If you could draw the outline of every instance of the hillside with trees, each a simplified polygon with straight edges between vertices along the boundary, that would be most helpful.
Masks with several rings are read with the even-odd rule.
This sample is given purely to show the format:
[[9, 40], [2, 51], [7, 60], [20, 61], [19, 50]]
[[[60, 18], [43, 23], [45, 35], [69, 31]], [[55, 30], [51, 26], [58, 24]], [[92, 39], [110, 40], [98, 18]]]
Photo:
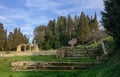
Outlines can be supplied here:
[[[73, 19], [69, 14], [67, 17], [63, 16], [59, 16], [57, 20], [54, 19], [49, 21], [47, 25], [43, 25], [37, 26], [34, 30], [34, 35], [33, 42], [37, 42], [35, 43], [38, 44], [39, 48], [42, 49], [47, 50], [52, 49], [56, 49], [65, 46], [69, 46], [69, 41], [73, 39], [77, 39], [77, 41], [76, 45], [88, 45], [92, 43], [97, 41], [106, 36], [106, 34], [105, 32], [100, 30], [99, 27], [96, 13], [95, 12], [94, 17], [91, 17], [91, 18], [83, 12], [81, 12], [80, 16], [76, 16], [76, 14]], [[27, 44], [28, 42], [28, 38], [21, 32], [20, 28], [15, 28], [14, 31], [9, 33], [9, 35], [7, 35], [7, 30], [4, 30], [4, 28], [3, 24], [0, 24], [0, 43], [2, 43], [0, 47], [1, 52], [2, 50], [15, 51], [17, 46], [20, 44], [24, 43]]]
[[80, 16], [75, 16], [73, 19], [70, 14], [69, 16], [68, 14], [68, 17], [62, 16], [58, 17], [58, 19], [56, 20], [54, 19], [49, 21], [48, 24], [49, 25], [41, 25], [35, 28], [34, 31], [34, 39], [39, 46], [40, 49], [52, 49], [50, 48], [54, 49], [64, 46], [69, 46], [68, 42], [73, 39], [76, 38], [77, 40], [77, 45], [83, 45], [91, 43], [93, 43], [93, 41], [97, 41], [103, 37], [105, 36], [105, 32], [101, 31], [99, 28], [97, 17], [96, 12], [93, 18], [86, 15], [85, 14], [84, 12], [81, 12]]

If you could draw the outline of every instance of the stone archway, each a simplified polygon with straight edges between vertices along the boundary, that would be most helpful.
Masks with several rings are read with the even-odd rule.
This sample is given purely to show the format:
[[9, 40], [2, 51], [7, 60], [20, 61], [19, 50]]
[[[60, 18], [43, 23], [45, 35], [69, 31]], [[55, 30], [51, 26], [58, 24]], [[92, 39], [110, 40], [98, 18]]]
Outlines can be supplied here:
[[31, 51], [31, 46], [30, 45], [26, 45], [26, 51]]
[[29, 51], [35, 51], [33, 52], [39, 51], [38, 45], [34, 44], [21, 44], [17, 46], [17, 52], [19, 52], [24, 51], [22, 52]]
[[25, 46], [23, 44], [21, 47], [21, 51], [24, 52], [25, 50]]

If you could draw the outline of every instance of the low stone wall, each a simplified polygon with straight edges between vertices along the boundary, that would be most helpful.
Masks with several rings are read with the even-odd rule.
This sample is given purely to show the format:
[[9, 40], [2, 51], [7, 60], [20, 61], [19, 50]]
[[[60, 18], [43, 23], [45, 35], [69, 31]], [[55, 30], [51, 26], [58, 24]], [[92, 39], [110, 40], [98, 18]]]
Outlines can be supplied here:
[[56, 55], [56, 50], [50, 50], [48, 51], [42, 51], [36, 52], [32, 52], [26, 51], [28, 52], [23, 52], [9, 51], [10, 52], [6, 51], [1, 51], [0, 54], [1, 57], [6, 57], [19, 56], [26, 56], [39, 55]]
[[79, 57], [77, 58], [86, 57], [94, 57], [95, 59], [96, 56], [100, 56], [102, 53], [102, 51], [100, 47], [89, 47], [85, 46], [87, 47], [83, 46], [85, 47], [73, 47], [75, 48], [67, 47], [61, 48], [57, 50], [57, 54], [56, 57], [58, 58], [62, 58], [73, 57], [71, 58], [76, 57], [74, 58]]
[[12, 62], [11, 64], [13, 71], [48, 71], [63, 70], [72, 70], [83, 69], [87, 69], [94, 65], [96, 63], [90, 62], [50, 62], [36, 61], [19, 61], [15, 62]]

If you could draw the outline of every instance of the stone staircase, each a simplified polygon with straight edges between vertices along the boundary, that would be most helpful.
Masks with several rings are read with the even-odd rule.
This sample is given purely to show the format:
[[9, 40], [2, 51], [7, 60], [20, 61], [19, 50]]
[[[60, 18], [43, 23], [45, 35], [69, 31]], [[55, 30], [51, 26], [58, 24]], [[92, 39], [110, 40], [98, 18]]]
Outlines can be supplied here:
[[80, 47], [82, 48], [78, 47], [73, 48], [67, 47], [66, 47], [59, 49], [57, 52], [57, 53], [56, 57], [59, 58], [74, 58], [72, 59], [77, 58], [96, 58], [96, 56], [100, 56], [103, 52], [101, 52], [101, 48], [97, 47]]
[[68, 59], [91, 59], [91, 58], [98, 60], [98, 61], [93, 61], [89, 62], [91, 61], [85, 62], [84, 60], [81, 62], [54, 62], [38, 61], [22, 61], [12, 62], [11, 65], [13, 70], [16, 71], [54, 71], [59, 70], [63, 71], [70, 70], [79, 70], [88, 69], [93, 66], [99, 63], [99, 61], [99, 60], [95, 58], [98, 58], [102, 55], [101, 48], [97, 47], [80, 47], [82, 48], [78, 47], [71, 48], [69, 47], [65, 47], [58, 49], [58, 50], [56, 54], [56, 58], [59, 59], [59, 58]]
[[18, 61], [16, 62], [12, 62], [12, 64], [11, 65], [13, 70], [16, 71], [54, 71], [59, 70], [63, 71], [70, 70], [80, 70], [81, 68], [81, 70], [90, 68], [92, 66], [96, 64], [93, 62], [48, 62], [34, 61]]

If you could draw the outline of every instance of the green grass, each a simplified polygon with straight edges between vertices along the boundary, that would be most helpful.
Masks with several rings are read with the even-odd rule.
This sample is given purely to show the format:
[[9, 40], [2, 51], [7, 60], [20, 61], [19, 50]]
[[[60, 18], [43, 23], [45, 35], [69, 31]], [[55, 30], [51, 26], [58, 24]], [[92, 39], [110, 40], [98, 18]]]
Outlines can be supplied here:
[[83, 72], [78, 76], [81, 77], [120, 77], [120, 50], [117, 50], [119, 51], [115, 51], [117, 52], [113, 55], [112, 56], [108, 61], [102, 64], [97, 65], [90, 69]]
[[0, 57], [0, 62], [3, 61], [4, 61], [4, 64], [6, 60], [6, 62], [19, 61], [52, 61], [55, 62], [53, 61], [58, 62], [93, 62], [96, 60], [93, 58], [85, 58], [87, 59], [83, 58], [84, 59], [80, 58], [76, 59], [62, 58], [58, 59], [54, 56], [16, 56], [12, 57]]
[[46, 71], [37, 71], [35, 72], [7, 72], [3, 73], [5, 72], [0, 73], [0, 77], [79, 77], [79, 73], [80, 75], [81, 71], [72, 71], [70, 72], [69, 70], [69, 72], [55, 71], [54, 72], [52, 71], [47, 72], [49, 71], [44, 72]]
[[[96, 60], [94, 59], [64, 59], [66, 58], [60, 59], [56, 59], [56, 57], [54, 56], [22, 56], [6, 57], [0, 57], [0, 77], [120, 77], [120, 48], [118, 51], [114, 50], [114, 49], [112, 51], [117, 51], [114, 54], [111, 56], [109, 60], [102, 64], [97, 65], [92, 67], [91, 69], [86, 70], [82, 70], [66, 71], [42, 71], [26, 72], [16, 72], [11, 70], [11, 62], [16, 61], [48, 61], [63, 62], [92, 62]], [[113, 41], [111, 41], [111, 44], [113, 44], [113, 47], [112, 48], [114, 48], [114, 45], [115, 46]]]
[[[25, 60], [30, 60], [28, 61], [32, 60], [30, 58], [35, 61], [36, 60], [40, 60], [41, 58], [43, 62], [45, 60], [43, 56], [39, 58], [39, 57], [38, 55], [35, 59], [35, 56], [23, 56], [19, 57], [21, 56], [17, 57], [18, 56], [12, 57], [8, 57], [6, 58], [0, 57], [0, 77], [120, 77], [120, 50], [116, 52], [109, 61], [105, 62], [107, 63], [97, 65], [92, 68], [88, 70], [82, 70], [68, 71], [64, 72], [66, 71], [43, 71], [27, 72], [16, 72], [11, 70], [11, 65], [10, 65], [12, 61]], [[52, 56], [48, 56], [46, 57], [45, 55], [46, 61], [54, 61], [49, 59], [51, 58], [52, 60], [53, 58], [50, 57]], [[60, 60], [56, 60], [56, 61], [60, 61]], [[62, 60], [62, 61], [66, 61], [64, 60]]]
[[90, 44], [89, 46], [97, 46], [102, 45], [100, 44], [104, 41], [102, 40], [106, 40], [110, 42], [111, 43], [113, 43], [113, 37], [112, 36], [108, 36], [106, 37], [101, 39], [95, 43]]
[[18, 61], [46, 61], [61, 62], [93, 62], [96, 60], [94, 59], [68, 59], [62, 58], [64, 59], [58, 59], [54, 56], [16, 56], [12, 57], [0, 57], [0, 77], [69, 77], [67, 76], [72, 77], [77, 76], [78, 73], [76, 72], [81, 72], [81, 70], [69, 71], [64, 72], [66, 71], [43, 71], [29, 72], [17, 72], [10, 70], [12, 69], [11, 64], [11, 62]]
[[[120, 77], [120, 50], [119, 50], [113, 55], [112, 55], [110, 59], [106, 62], [102, 64], [97, 65], [92, 68], [88, 70], [82, 70], [66, 71], [67, 72], [63, 71], [43, 71], [27, 72], [16, 72], [11, 70], [11, 65], [10, 65], [12, 61], [25, 60], [30, 60], [28, 61], [32, 60], [37, 61], [35, 60], [50, 61], [73, 61], [75, 60], [63, 59], [55, 59], [55, 56], [35, 56], [37, 57], [33, 56], [22, 56], [8, 57], [4, 58], [6, 57], [0, 57], [0, 77]], [[81, 60], [77, 60], [78, 62]], [[85, 61], [87, 61], [86, 59]]]

